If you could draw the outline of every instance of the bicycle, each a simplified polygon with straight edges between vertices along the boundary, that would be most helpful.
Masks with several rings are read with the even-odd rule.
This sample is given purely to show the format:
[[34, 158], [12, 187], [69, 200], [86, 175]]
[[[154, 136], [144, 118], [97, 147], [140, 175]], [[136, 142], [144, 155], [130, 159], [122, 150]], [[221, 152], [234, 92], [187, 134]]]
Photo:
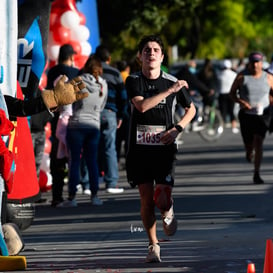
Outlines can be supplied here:
[[206, 106], [204, 110], [204, 115], [203, 113], [202, 120], [203, 118], [202, 125], [205, 127], [197, 133], [205, 140], [210, 142], [215, 141], [220, 138], [224, 131], [224, 122], [220, 112], [217, 108], [215, 102], [210, 106]]
[[[197, 132], [203, 140], [210, 142], [215, 141], [221, 137], [224, 131], [224, 121], [220, 112], [217, 107], [216, 100], [215, 100], [209, 105], [204, 106], [203, 104], [202, 97], [197, 94], [192, 97], [194, 105], [196, 106], [197, 112], [197, 116], [193, 122], [189, 126], [188, 131], [193, 132]], [[175, 113], [175, 120], [178, 121], [182, 115], [180, 106], [178, 107]]]

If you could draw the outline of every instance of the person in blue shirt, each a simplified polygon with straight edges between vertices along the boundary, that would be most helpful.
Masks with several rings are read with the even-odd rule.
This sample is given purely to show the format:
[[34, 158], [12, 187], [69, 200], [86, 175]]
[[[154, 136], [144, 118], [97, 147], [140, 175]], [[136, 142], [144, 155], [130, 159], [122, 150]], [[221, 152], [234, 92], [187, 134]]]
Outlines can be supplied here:
[[111, 58], [110, 51], [105, 46], [101, 45], [96, 48], [95, 56], [98, 56], [102, 63], [103, 71], [102, 77], [106, 80], [108, 87], [108, 92], [107, 101], [104, 109], [101, 114], [101, 132], [99, 150], [99, 159], [100, 171], [104, 173], [104, 181], [106, 185], [106, 192], [114, 194], [121, 193], [125, 190], [122, 188], [118, 188], [118, 181], [119, 177], [118, 166], [118, 162], [116, 148], [116, 133], [122, 122], [123, 116], [126, 115], [127, 103], [127, 94], [124, 83], [119, 70], [111, 66]]

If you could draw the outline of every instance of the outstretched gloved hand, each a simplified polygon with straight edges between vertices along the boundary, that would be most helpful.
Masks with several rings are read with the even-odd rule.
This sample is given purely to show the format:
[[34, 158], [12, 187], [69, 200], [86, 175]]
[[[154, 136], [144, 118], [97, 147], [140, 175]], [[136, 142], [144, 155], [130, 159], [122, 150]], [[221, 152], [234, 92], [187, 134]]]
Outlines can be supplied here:
[[80, 100], [88, 96], [88, 92], [82, 92], [80, 91], [86, 87], [86, 86], [82, 80], [81, 77], [76, 77], [67, 83], [67, 78], [66, 76], [62, 76], [58, 82], [53, 90], [46, 90], [42, 91], [42, 97], [46, 106], [50, 109], [55, 108], [59, 106], [70, 104], [78, 100]]

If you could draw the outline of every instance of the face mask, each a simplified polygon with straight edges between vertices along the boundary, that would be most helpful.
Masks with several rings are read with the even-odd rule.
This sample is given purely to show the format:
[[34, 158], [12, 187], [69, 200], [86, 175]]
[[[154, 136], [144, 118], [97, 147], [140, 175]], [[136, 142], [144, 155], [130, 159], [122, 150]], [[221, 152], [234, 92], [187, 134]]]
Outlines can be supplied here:
[[197, 73], [196, 72], [196, 68], [192, 67], [189, 67], [189, 71], [193, 74]]

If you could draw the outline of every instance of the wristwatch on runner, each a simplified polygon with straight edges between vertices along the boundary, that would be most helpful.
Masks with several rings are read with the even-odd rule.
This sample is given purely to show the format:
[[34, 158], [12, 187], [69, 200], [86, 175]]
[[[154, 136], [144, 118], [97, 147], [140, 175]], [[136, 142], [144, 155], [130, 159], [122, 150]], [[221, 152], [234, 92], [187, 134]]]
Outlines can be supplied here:
[[174, 126], [179, 133], [183, 132], [184, 128], [181, 126], [177, 124]]

